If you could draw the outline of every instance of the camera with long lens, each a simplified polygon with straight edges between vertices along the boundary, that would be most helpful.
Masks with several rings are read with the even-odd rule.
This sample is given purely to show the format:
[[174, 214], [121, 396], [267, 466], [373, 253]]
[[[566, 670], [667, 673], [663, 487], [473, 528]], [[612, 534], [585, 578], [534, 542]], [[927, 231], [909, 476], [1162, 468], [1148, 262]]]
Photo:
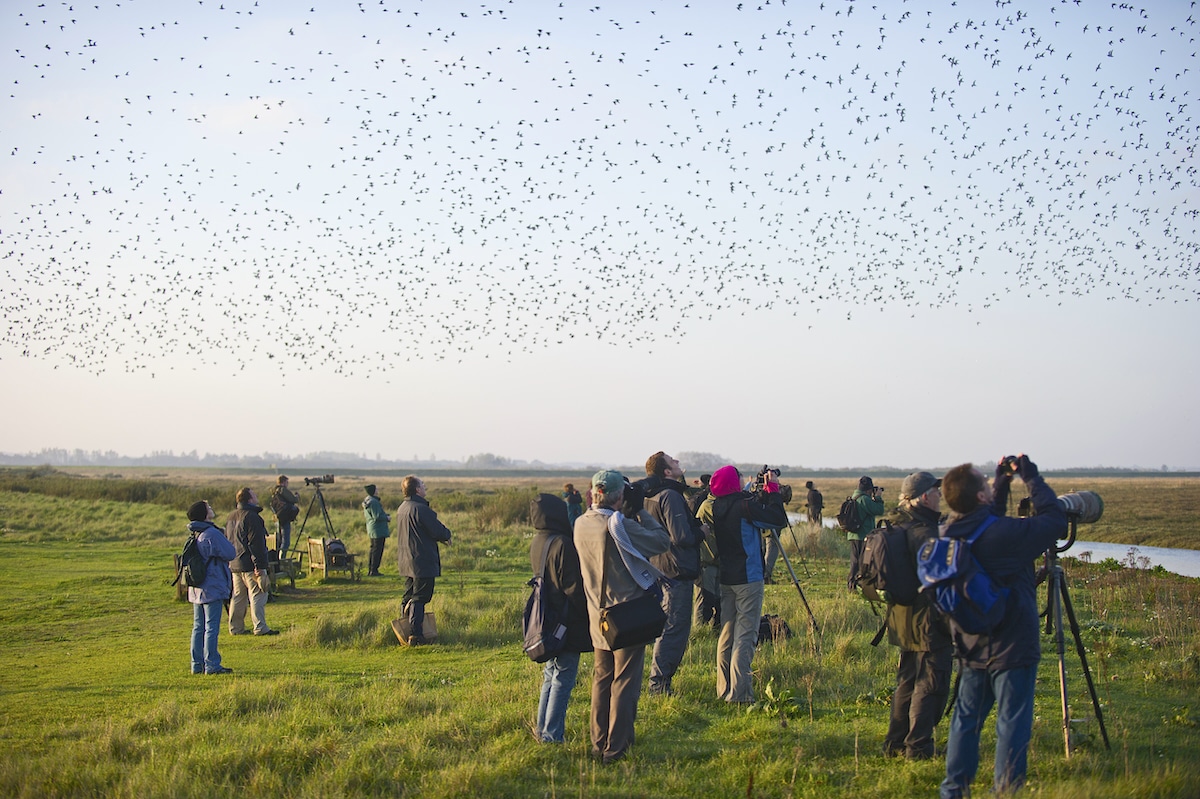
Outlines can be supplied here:
[[327, 474], [315, 477], [306, 477], [304, 480], [306, 486], [310, 485], [331, 484], [335, 482], [335, 475], [331, 474]]
[[1091, 491], [1070, 492], [1056, 498], [1061, 509], [1078, 524], [1089, 524], [1098, 521], [1103, 514], [1104, 504], [1099, 494]]
[[[755, 493], [764, 491], [768, 478], [774, 478], [777, 483], [782, 470], [776, 468], [772, 468], [765, 464], [757, 474], [753, 490]], [[792, 497], [792, 491], [791, 486], [779, 483], [779, 492], [784, 503], [790, 502]]]

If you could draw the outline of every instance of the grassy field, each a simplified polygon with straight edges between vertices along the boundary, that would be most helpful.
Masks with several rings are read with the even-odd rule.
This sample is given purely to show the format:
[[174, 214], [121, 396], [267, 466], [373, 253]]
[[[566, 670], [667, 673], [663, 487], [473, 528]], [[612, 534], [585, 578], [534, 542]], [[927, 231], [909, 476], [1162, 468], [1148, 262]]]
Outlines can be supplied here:
[[[869, 605], [843, 591], [847, 547], [836, 533], [796, 529], [802, 554], [784, 537], [821, 630], [813, 634], [795, 587], [786, 580], [767, 588], [765, 611], [785, 617], [796, 637], [760, 648], [755, 662], [761, 703], [748, 711], [732, 710], [714, 697], [714, 636], [696, 630], [671, 698], [643, 697], [634, 756], [617, 766], [599, 767], [586, 756], [590, 656], [584, 656], [570, 710], [566, 746], [539, 746], [530, 734], [541, 670], [522, 656], [518, 642], [531, 531], [524, 522], [532, 480], [430, 479], [430, 501], [455, 534], [433, 604], [441, 633], [437, 646], [399, 648], [390, 630], [402, 589], [389, 540], [382, 578], [356, 583], [307, 577], [268, 606], [268, 620], [284, 634], [270, 639], [221, 636], [221, 647], [231, 678], [188, 674], [191, 609], [169, 589], [171, 555], [182, 542], [183, 506], [197, 497], [211, 500], [223, 519], [237, 485], [250, 484], [265, 494], [272, 476], [191, 472], [79, 478], [43, 470], [0, 470], [0, 796], [307, 796], [898, 797], [935, 794], [943, 762], [905, 763], [880, 757], [896, 651], [868, 646], [878, 623]], [[1058, 797], [1196, 796], [1200, 682], [1200, 581], [1157, 572], [1069, 561], [1066, 569], [1113, 749], [1105, 751], [1073, 650], [1065, 660], [1077, 751], [1069, 760], [1063, 754], [1056, 656], [1045, 641], [1030, 762], [1030, 795]], [[1199, 548], [1200, 480], [1106, 478], [1054, 488], [1102, 492], [1106, 518], [1085, 530], [1089, 539]], [[340, 476], [325, 490], [334, 524], [353, 551], [366, 552], [360, 484], [375, 482], [389, 510], [397, 504], [399, 476]], [[990, 787], [992, 735], [985, 732], [978, 792]], [[819, 484], [833, 505], [849, 487]], [[562, 480], [546, 478], [540, 487], [554, 491]], [[891, 499], [899, 482], [883, 480]]]

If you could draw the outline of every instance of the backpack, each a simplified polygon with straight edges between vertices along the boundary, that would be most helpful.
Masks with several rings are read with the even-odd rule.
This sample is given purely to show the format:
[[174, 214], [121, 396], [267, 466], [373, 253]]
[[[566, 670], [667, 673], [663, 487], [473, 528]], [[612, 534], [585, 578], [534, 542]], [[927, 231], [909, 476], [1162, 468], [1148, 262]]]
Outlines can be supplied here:
[[962, 539], [940, 537], [926, 541], [918, 552], [917, 572], [924, 591], [930, 592], [938, 609], [952, 619], [961, 631], [970, 634], [986, 634], [1004, 618], [1009, 588], [997, 584], [979, 564], [971, 552], [971, 546], [998, 517], [991, 515], [969, 537]]
[[346, 548], [343, 542], [337, 538], [331, 538], [325, 543], [326, 554], [330, 556], [347, 554]]
[[847, 497], [840, 507], [837, 516], [837, 520], [841, 529], [847, 532], [857, 532], [862, 525], [862, 521], [856, 500], [852, 497]]
[[207, 574], [207, 558], [200, 552], [197, 535], [193, 532], [185, 543], [178, 562], [178, 568], [176, 577], [171, 586], [177, 585], [182, 579], [184, 586], [199, 587], [205, 579]]
[[761, 616], [756, 645], [761, 645], [768, 641], [774, 643], [785, 641], [792, 638], [793, 634], [787, 622], [778, 615], [768, 614]]
[[540, 557], [540, 568], [527, 584], [532, 589], [523, 614], [523, 648], [528, 657], [536, 663], [543, 663], [558, 655], [562, 650], [567, 630], [565, 623], [566, 609], [556, 602], [555, 592], [544, 578], [549, 549], [552, 540], [548, 535]]
[[864, 597], [871, 601], [910, 606], [916, 599], [921, 587], [915, 565], [910, 557], [906, 529], [901, 526], [894, 527], [886, 520], [865, 537], [856, 583], [862, 590]]

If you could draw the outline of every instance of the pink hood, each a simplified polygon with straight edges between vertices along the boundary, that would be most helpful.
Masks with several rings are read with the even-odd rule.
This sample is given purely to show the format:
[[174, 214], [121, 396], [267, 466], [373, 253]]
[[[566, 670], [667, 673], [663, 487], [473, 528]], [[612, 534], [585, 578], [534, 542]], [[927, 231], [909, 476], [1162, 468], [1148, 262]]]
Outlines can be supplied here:
[[726, 465], [716, 470], [712, 475], [710, 482], [710, 492], [717, 497], [735, 493], [741, 490], [740, 478], [736, 469], [733, 465]]

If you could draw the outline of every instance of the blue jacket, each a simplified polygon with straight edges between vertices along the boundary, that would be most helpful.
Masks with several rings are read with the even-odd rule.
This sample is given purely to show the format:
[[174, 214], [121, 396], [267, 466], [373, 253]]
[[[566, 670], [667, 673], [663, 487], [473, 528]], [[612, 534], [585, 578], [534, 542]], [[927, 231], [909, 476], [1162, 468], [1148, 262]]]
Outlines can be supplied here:
[[197, 539], [200, 553], [207, 558], [207, 567], [206, 576], [201, 586], [188, 586], [188, 600], [194, 604], [204, 604], [231, 599], [232, 581], [229, 563], [237, 554], [234, 545], [226, 538], [224, 533], [220, 528], [208, 521], [191, 521], [188, 526], [189, 533], [198, 533]]
[[968, 538], [990, 514], [1000, 517], [986, 529], [970, 549], [979, 564], [998, 584], [1010, 587], [1003, 619], [990, 636], [964, 634], [951, 620], [952, 631], [958, 653], [969, 668], [1001, 671], [1038, 664], [1040, 657], [1040, 629], [1037, 604], [1034, 560], [1067, 534], [1067, 520], [1053, 492], [1039, 475], [1030, 479], [1027, 485], [1037, 515], [1025, 518], [1010, 518], [1005, 516], [1012, 475], [997, 479], [993, 504], [952, 520], [942, 527], [940, 536], [956, 538]]
[[783, 528], [789, 523], [781, 496], [776, 493], [762, 495], [766, 500], [747, 492], [737, 492], [719, 497], [710, 497], [703, 502], [697, 515], [700, 520], [709, 524], [714, 533], [720, 569], [720, 583], [726, 585], [740, 585], [763, 581], [765, 572], [761, 547], [762, 530]]

